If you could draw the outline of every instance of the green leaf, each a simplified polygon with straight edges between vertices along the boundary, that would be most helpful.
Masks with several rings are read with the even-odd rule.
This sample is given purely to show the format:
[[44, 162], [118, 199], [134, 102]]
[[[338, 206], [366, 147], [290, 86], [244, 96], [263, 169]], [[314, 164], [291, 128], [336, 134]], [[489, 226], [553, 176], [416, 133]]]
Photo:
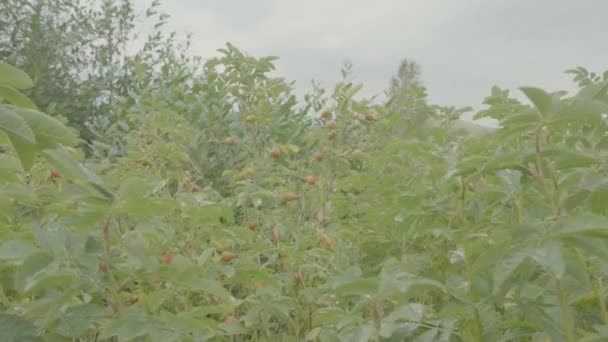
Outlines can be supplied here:
[[388, 338], [392, 336], [397, 330], [400, 330], [400, 334], [403, 338], [408, 335], [418, 328], [424, 316], [425, 308], [423, 305], [415, 303], [410, 303], [397, 308], [384, 318], [382, 323], [380, 335], [383, 337]]
[[15, 286], [20, 292], [25, 292], [32, 287], [37, 277], [52, 263], [53, 259], [50, 255], [42, 253], [37, 253], [27, 258], [23, 264], [18, 270], [16, 274], [15, 281]]
[[37, 109], [37, 107], [34, 102], [14, 88], [9, 86], [3, 85], [0, 84], [0, 99], [4, 99], [10, 103], [16, 106], [24, 108]]
[[597, 100], [582, 98], [575, 98], [571, 103], [561, 106], [555, 115], [551, 119], [550, 124], [555, 124], [565, 122], [586, 122], [584, 121], [599, 122], [601, 119], [601, 114], [608, 112], [608, 104]]
[[501, 288], [504, 283], [511, 275], [521, 264], [525, 259], [527, 255], [526, 251], [521, 249], [513, 249], [508, 253], [501, 258], [494, 268], [494, 289], [497, 290]]
[[37, 338], [38, 332], [34, 324], [18, 316], [0, 313], [0, 340], [7, 342], [40, 342], [44, 340], [38, 337]]
[[521, 87], [520, 89], [528, 98], [534, 105], [542, 114], [546, 114], [550, 113], [552, 104], [552, 99], [551, 95], [547, 93], [543, 90], [539, 88], [533, 87]]
[[36, 137], [36, 144], [39, 149], [53, 148], [59, 145], [74, 146], [78, 144], [78, 137], [74, 130], [69, 128], [56, 119], [46, 114], [39, 111], [30, 109], [19, 108], [15, 110], [29, 125]]
[[0, 154], [0, 184], [14, 184], [19, 182], [19, 176], [23, 168], [20, 161], [17, 157], [11, 155], [5, 154]]
[[32, 80], [25, 72], [6, 63], [0, 63], [0, 85], [7, 85], [14, 88], [21, 89], [25, 89], [33, 87], [34, 84]]
[[149, 322], [146, 316], [141, 312], [132, 309], [128, 310], [122, 315], [110, 321], [101, 327], [98, 339], [103, 340], [116, 336], [119, 341], [128, 341], [147, 334], [149, 330]]
[[38, 152], [35, 145], [27, 142], [20, 138], [16, 136], [9, 136], [10, 141], [18, 156], [22, 166], [25, 171], [29, 171], [31, 169], [37, 158]]
[[552, 271], [558, 278], [562, 277], [565, 271], [565, 262], [562, 253], [562, 248], [560, 244], [554, 241], [549, 240], [539, 245], [529, 246], [522, 248], [515, 249], [503, 256], [500, 261], [495, 267], [494, 278], [494, 288], [498, 290], [511, 275], [526, 259], [530, 259], [542, 266]]
[[2, 106], [0, 108], [0, 127], [5, 132], [9, 139], [18, 156], [23, 168], [27, 171], [32, 167], [36, 159], [37, 151], [35, 146], [36, 140], [34, 132], [31, 129], [28, 123], [20, 116], [16, 114], [12, 107]]
[[22, 260], [34, 253], [36, 249], [30, 245], [16, 240], [11, 240], [9, 241], [5, 241], [0, 247], [0, 260]]
[[577, 98], [581, 98], [600, 99], [607, 95], [608, 87], [608, 79], [603, 81], [595, 84], [591, 84], [582, 88], [577, 94]]
[[121, 182], [120, 187], [119, 193], [121, 198], [141, 198], [146, 197], [157, 191], [158, 189], [166, 184], [165, 182], [160, 182], [156, 180], [152, 181], [147, 179], [142, 179], [142, 177], [131, 177], [127, 178]]
[[565, 262], [562, 253], [562, 248], [560, 244], [554, 241], [548, 241], [541, 246], [535, 247], [531, 247], [528, 251], [528, 255], [535, 261], [539, 264], [552, 271], [557, 278], [561, 278], [564, 274], [565, 270]]
[[7, 106], [0, 106], [0, 127], [4, 132], [11, 137], [15, 136], [28, 143], [35, 144], [36, 140], [34, 133], [26, 121]]
[[217, 322], [209, 318], [199, 315], [195, 308], [191, 311], [185, 312], [181, 312], [175, 315], [163, 311], [159, 318], [164, 322], [170, 326], [174, 328], [185, 332], [189, 332], [205, 330], [210, 329], [217, 329]]
[[94, 323], [99, 319], [110, 315], [108, 309], [102, 307], [94, 304], [86, 304], [74, 308], [59, 318], [55, 323], [55, 328], [58, 333], [64, 336], [75, 338], [79, 337], [85, 334]]
[[229, 291], [224, 288], [221, 283], [215, 280], [202, 277], [192, 273], [193, 272], [189, 272], [180, 276], [181, 279], [176, 280], [176, 285], [181, 286], [187, 288], [195, 289], [206, 292], [209, 294], [218, 296], [224, 300], [231, 300], [232, 297]]
[[557, 222], [552, 228], [551, 232], [548, 236], [548, 238], [566, 238], [572, 236], [580, 235], [608, 238], [608, 219], [603, 216], [591, 213], [581, 213]]
[[118, 212], [142, 219], [147, 219], [168, 214], [176, 207], [176, 202], [169, 198], [147, 198], [129, 197], [126, 199], [118, 202]]
[[524, 127], [528, 128], [537, 126], [541, 119], [538, 113], [530, 109], [518, 113], [514, 113], [506, 117], [501, 121], [501, 125], [506, 129], [513, 127], [517, 127], [518, 131], [524, 131]]
[[341, 296], [358, 295], [372, 295], [377, 293], [379, 289], [379, 279], [375, 278], [357, 278], [350, 281], [346, 282], [334, 287], [334, 293]]
[[328, 307], [324, 308], [320, 308], [314, 312], [313, 317], [312, 326], [314, 327], [331, 325], [339, 323], [341, 319], [348, 315], [343, 309], [336, 307]]
[[[578, 168], [587, 167], [598, 164], [602, 161], [593, 155], [561, 149], [546, 149], [541, 152], [541, 156], [551, 159], [554, 163], [556, 169], [560, 170], [564, 170], [574, 168]], [[535, 157], [535, 155], [530, 155], [529, 161], [532, 161]]]

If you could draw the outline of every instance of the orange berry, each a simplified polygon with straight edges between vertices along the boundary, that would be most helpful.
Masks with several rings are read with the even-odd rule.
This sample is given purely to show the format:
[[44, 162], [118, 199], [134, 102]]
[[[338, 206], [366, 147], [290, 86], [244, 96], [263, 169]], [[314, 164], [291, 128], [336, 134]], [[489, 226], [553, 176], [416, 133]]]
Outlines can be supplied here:
[[270, 153], [271, 157], [275, 159], [278, 159], [281, 155], [281, 150], [278, 148], [273, 148]]
[[330, 140], [334, 139], [337, 135], [337, 132], [335, 131], [333, 131], [328, 134], [328, 139]]
[[225, 145], [231, 146], [236, 144], [236, 140], [232, 137], [227, 137], [221, 142]]
[[172, 261], [172, 255], [168, 252], [163, 252], [160, 256], [162, 262], [164, 262], [166, 264], [170, 264]]
[[238, 319], [233, 315], [230, 315], [228, 316], [224, 319], [225, 324], [226, 323], [232, 322]]
[[49, 174], [49, 179], [53, 181], [57, 180], [57, 179], [61, 178], [61, 175], [58, 170], [52, 169]]
[[262, 281], [257, 282], [255, 284], [255, 288], [258, 289], [262, 288], [262, 287], [266, 286], [266, 283]]
[[284, 200], [289, 202], [290, 201], [298, 200], [299, 196], [292, 192], [287, 192], [283, 194], [283, 198]]
[[231, 252], [227, 251], [223, 251], [220, 255], [220, 260], [225, 261], [223, 262], [228, 262], [235, 258], [235, 254]]
[[251, 220], [246, 223], [247, 228], [249, 228], [251, 230], [256, 230], [257, 226], [258, 226], [258, 222], [255, 220]]
[[322, 118], [327, 119], [331, 117], [331, 113], [330, 112], [325, 110], [326, 111], [322, 111], [320, 115], [321, 117]]
[[365, 116], [365, 119], [368, 121], [372, 121], [376, 120], [376, 116], [375, 115], [371, 113], [367, 113]]
[[198, 192], [200, 191], [200, 187], [198, 185], [194, 184], [192, 184], [191, 187], [191, 191], [194, 192]]
[[129, 303], [132, 305], [136, 304], [139, 300], [139, 296], [135, 294], [131, 294], [128, 299]]
[[316, 177], [311, 175], [307, 176], [306, 176], [305, 180], [307, 184], [312, 185], [316, 184]]
[[322, 161], [324, 159], [324, 155], [323, 152], [319, 151], [315, 151], [313, 155], [313, 159], [317, 161]]

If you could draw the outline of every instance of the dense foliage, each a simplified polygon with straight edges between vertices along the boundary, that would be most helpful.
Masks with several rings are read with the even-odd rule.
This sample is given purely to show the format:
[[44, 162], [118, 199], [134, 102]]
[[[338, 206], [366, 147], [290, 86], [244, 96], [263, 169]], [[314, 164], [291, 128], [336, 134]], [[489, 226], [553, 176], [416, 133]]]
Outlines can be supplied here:
[[362, 85], [350, 81], [350, 65], [342, 69], [344, 79], [329, 92], [317, 87], [298, 102], [286, 80], [272, 76], [274, 57], [253, 58], [229, 44], [218, 55], [199, 65], [170, 61], [161, 78], [154, 58], [129, 60], [128, 91], [114, 90], [103, 117], [111, 128], [99, 134], [63, 119], [73, 113], [45, 114], [29, 74], [5, 62], [0, 65], [0, 341], [592, 341], [608, 340], [607, 286], [608, 188], [607, 152], [608, 74], [598, 75], [581, 68], [570, 70], [580, 87], [579, 93], [549, 92], [533, 87], [520, 88], [530, 103], [522, 103], [495, 86], [477, 116], [494, 118], [501, 127], [488, 133], [464, 134], [455, 123], [467, 109], [429, 105], [424, 88], [415, 82], [399, 89], [396, 81], [387, 102], [358, 97]]

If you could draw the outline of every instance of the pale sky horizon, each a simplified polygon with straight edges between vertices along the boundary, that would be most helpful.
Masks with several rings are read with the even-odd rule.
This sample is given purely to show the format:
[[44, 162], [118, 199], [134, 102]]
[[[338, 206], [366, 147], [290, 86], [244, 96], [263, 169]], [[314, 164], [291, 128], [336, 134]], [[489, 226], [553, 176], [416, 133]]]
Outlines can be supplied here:
[[[520, 86], [539, 86], [549, 91], [562, 90], [573, 92], [576, 88], [571, 76], [563, 72], [568, 69], [581, 66], [600, 73], [608, 69], [608, 31], [603, 22], [608, 11], [608, 0], [569, 1], [565, 0], [470, 0], [452, 1], [430, 0], [387, 0], [379, 1], [335, 0], [284, 1], [274, 0], [241, 1], [179, 0], [163, 0], [161, 9], [171, 15], [169, 27], [181, 34], [191, 33], [193, 37], [191, 52], [204, 58], [218, 56], [217, 50], [230, 42], [247, 54], [258, 57], [270, 55], [278, 56], [276, 74], [296, 83], [296, 93], [300, 95], [311, 88], [310, 82], [313, 78], [329, 89], [340, 79], [340, 68], [346, 59], [353, 62], [355, 80], [364, 84], [363, 96], [381, 94], [403, 58], [414, 60], [422, 67], [422, 78], [431, 102], [439, 105], [471, 106], [477, 110], [481, 109], [483, 99], [494, 85], [511, 90], [514, 95]], [[151, 0], [135, 0], [142, 9], [149, 4]]]

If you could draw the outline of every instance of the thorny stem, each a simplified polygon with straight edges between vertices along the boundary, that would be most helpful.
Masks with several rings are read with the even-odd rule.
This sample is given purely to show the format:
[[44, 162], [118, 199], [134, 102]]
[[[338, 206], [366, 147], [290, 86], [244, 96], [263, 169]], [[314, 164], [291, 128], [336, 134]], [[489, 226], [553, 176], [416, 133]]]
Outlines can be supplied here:
[[[465, 256], [464, 261], [465, 265], [465, 269], [467, 280], [467, 291], [471, 302], [474, 303], [478, 300], [477, 299], [473, 291], [473, 284], [472, 267], [470, 261], [470, 257], [465, 244]], [[477, 341], [482, 342], [484, 341], [483, 337], [482, 328], [482, 324], [481, 319], [478, 308], [474, 304], [473, 307], [475, 322], [474, 328]]]
[[599, 308], [602, 313], [604, 324], [608, 324], [608, 311], [605, 304], [600, 290], [598, 286], [598, 283], [594, 281], [591, 271], [585, 260], [584, 256], [578, 248], [576, 251], [577, 259], [588, 275], [589, 280], [592, 285], [594, 293], [598, 301]]
[[542, 124], [537, 127], [536, 132], [535, 138], [536, 164], [535, 177], [538, 181], [543, 189], [544, 193], [551, 205], [553, 212], [556, 212], [557, 206], [553, 197], [550, 193], [546, 183], [545, 177], [542, 170], [541, 150], [540, 143], [540, 134], [544, 126]]
[[[110, 288], [111, 290], [111, 295], [113, 302], [110, 303], [111, 308], [115, 314], [119, 312], [121, 308], [119, 301], [119, 286], [117, 282], [112, 273], [110, 265], [106, 264], [102, 272], [106, 273], [110, 280], [111, 284]], [[109, 233], [110, 217], [107, 217], [102, 224], [102, 234], [104, 245], [104, 258], [106, 261], [110, 261], [109, 244]]]

